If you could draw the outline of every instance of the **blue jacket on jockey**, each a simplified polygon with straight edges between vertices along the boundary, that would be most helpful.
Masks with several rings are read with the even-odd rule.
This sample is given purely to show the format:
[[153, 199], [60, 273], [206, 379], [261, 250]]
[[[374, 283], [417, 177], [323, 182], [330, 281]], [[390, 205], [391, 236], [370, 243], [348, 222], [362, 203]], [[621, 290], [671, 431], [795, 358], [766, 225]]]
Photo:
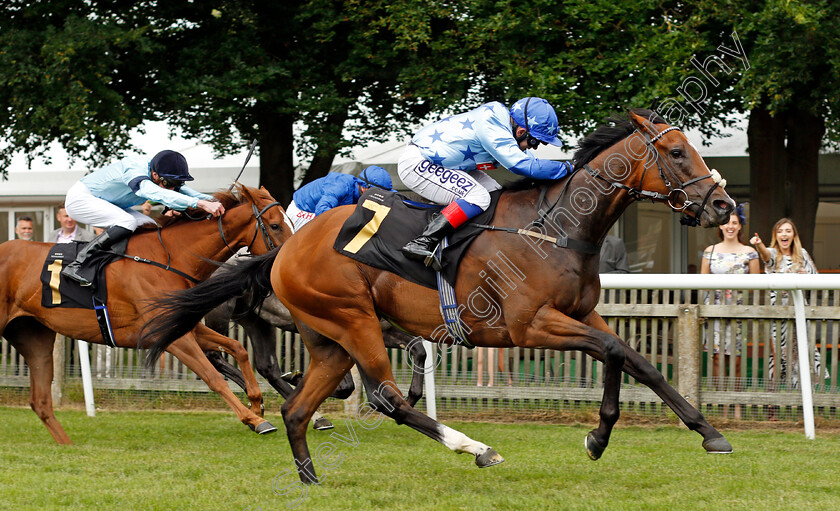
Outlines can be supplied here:
[[376, 166], [370, 166], [363, 170], [358, 177], [349, 174], [337, 173], [330, 173], [299, 188], [293, 195], [294, 204], [302, 211], [313, 213], [317, 216], [337, 206], [354, 204], [359, 200], [360, 194], [359, 187], [369, 187], [373, 185], [389, 190], [392, 188], [392, 181], [388, 172], [383, 168]]

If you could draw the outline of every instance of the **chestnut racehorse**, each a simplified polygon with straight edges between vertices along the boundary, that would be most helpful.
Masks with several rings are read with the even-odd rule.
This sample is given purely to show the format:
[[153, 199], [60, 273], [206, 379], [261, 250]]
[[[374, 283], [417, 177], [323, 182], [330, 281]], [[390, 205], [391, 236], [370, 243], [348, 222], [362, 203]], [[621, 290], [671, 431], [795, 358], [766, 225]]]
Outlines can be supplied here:
[[[70, 439], [54, 415], [51, 398], [51, 383], [53, 376], [53, 348], [56, 332], [73, 338], [95, 343], [104, 343], [93, 311], [74, 308], [46, 308], [41, 305], [42, 286], [40, 275], [51, 244], [16, 240], [0, 244], [0, 332], [24, 358], [30, 369], [30, 405], [59, 444], [70, 444]], [[126, 254], [167, 265], [197, 280], [206, 280], [218, 266], [211, 261], [225, 261], [239, 248], [247, 246], [254, 253], [263, 253], [280, 244], [292, 234], [283, 210], [265, 189], [256, 189], [239, 186], [238, 193], [218, 192], [215, 197], [225, 205], [226, 213], [217, 220], [192, 221], [185, 216], [160, 230], [139, 231], [129, 239]], [[259, 433], [271, 432], [277, 429], [262, 418], [262, 397], [245, 349], [240, 344], [200, 324], [166, 349], [200, 377], [232, 407], [241, 421]], [[180, 290], [193, 285], [187, 278], [159, 267], [122, 258], [106, 266], [107, 304], [115, 342], [120, 348], [144, 348], [138, 341], [138, 328], [157, 313], [148, 307], [148, 300], [167, 290]], [[202, 349], [224, 350], [236, 358], [246, 378], [251, 409], [245, 407], [230, 390], [227, 383], [206, 358]]]
[[[683, 133], [650, 111], [632, 110], [628, 118], [600, 127], [581, 141], [574, 158], [575, 173], [561, 180], [514, 187], [502, 193], [491, 223], [498, 229], [483, 231], [469, 246], [460, 264], [454, 291], [460, 304], [468, 304], [473, 292], [482, 288], [485, 302], [492, 302], [501, 312], [488, 322], [485, 307], [468, 307], [460, 314], [474, 346], [581, 350], [604, 363], [604, 389], [599, 426], [586, 436], [585, 445], [589, 458], [598, 459], [607, 446], [613, 426], [619, 416], [619, 394], [622, 370], [657, 393], [690, 428], [703, 436], [703, 447], [710, 452], [732, 452], [731, 444], [688, 403], [646, 359], [619, 338], [595, 310], [600, 294], [598, 246], [621, 214], [634, 200], [647, 199], [666, 204], [689, 220], [707, 227], [727, 221], [734, 204], [722, 187], [719, 173], [711, 171]], [[223, 280], [213, 278], [160, 304], [163, 313], [150, 326], [149, 335], [157, 339], [150, 353], [153, 357], [221, 300], [247, 289], [261, 295], [271, 288], [292, 313], [311, 356], [310, 365], [295, 393], [281, 406], [286, 429], [301, 481], [318, 482], [306, 440], [306, 426], [313, 412], [336, 387], [354, 362], [359, 365], [371, 404], [381, 412], [444, 444], [455, 452], [470, 452], [480, 468], [504, 461], [494, 449], [435, 421], [409, 406], [395, 386], [378, 319], [383, 316], [413, 334], [429, 338], [442, 322], [438, 292], [340, 255], [333, 246], [344, 221], [352, 214], [354, 208], [336, 208], [318, 217], [276, 251], [242, 263], [234, 270], [238, 278]], [[493, 275], [495, 285], [488, 285], [487, 274]]]

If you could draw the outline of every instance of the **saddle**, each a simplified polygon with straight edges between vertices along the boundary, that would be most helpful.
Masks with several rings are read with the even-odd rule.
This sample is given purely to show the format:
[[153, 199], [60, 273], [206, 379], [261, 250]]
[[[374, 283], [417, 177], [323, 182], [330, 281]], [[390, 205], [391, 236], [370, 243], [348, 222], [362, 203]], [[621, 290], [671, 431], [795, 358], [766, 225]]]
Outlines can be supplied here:
[[83, 287], [61, 275], [61, 270], [65, 265], [74, 260], [79, 249], [87, 243], [77, 242], [56, 244], [51, 247], [44, 262], [41, 273], [42, 291], [42, 306], [48, 308], [63, 307], [93, 309], [92, 298], [96, 298], [100, 303], [107, 303], [107, 287], [105, 283], [105, 267], [115, 260], [122, 258], [127, 246], [128, 239], [114, 244], [108, 251], [101, 251], [94, 254], [87, 260], [80, 271], [82, 275], [92, 282], [93, 286]]
[[[353, 214], [345, 221], [334, 243], [334, 249], [341, 254], [368, 265], [397, 274], [405, 279], [428, 288], [438, 290], [438, 285], [435, 271], [420, 262], [408, 259], [400, 252], [400, 248], [410, 241], [426, 227], [432, 214], [440, 210], [443, 206], [424, 204], [411, 201], [396, 192], [370, 188], [360, 199]], [[490, 224], [501, 190], [491, 193], [491, 203], [487, 210], [462, 226], [449, 237], [447, 246], [441, 251], [441, 275], [449, 284], [454, 285], [460, 260], [472, 242], [484, 229], [475, 225], [480, 224]]]
[[53, 308], [59, 307], [89, 309], [94, 310], [103, 340], [109, 347], [116, 347], [107, 308], [107, 288], [105, 280], [105, 267], [115, 260], [124, 257], [128, 239], [115, 243], [108, 251], [101, 251], [94, 254], [85, 262], [79, 273], [94, 284], [90, 286], [82, 286], [60, 274], [64, 264], [75, 260], [77, 252], [86, 243], [78, 242], [56, 244], [51, 247], [46, 258], [41, 272], [42, 292], [42, 307]]

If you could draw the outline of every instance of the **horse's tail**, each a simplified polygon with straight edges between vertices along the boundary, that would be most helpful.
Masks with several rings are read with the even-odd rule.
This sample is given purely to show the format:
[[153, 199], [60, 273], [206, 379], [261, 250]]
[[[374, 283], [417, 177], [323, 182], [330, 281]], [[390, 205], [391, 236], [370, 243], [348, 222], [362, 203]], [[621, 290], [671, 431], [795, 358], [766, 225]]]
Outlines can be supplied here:
[[172, 342], [191, 331], [206, 314], [229, 299], [245, 294], [250, 307], [256, 308], [271, 292], [270, 271], [280, 247], [262, 255], [245, 258], [235, 265], [226, 265], [226, 271], [216, 273], [205, 281], [189, 289], [166, 293], [162, 297], [150, 301], [149, 309], [155, 311], [155, 317], [142, 327], [138, 341], [138, 349], [149, 342], [153, 342], [146, 357], [146, 365], [150, 368], [154, 367], [160, 356]]

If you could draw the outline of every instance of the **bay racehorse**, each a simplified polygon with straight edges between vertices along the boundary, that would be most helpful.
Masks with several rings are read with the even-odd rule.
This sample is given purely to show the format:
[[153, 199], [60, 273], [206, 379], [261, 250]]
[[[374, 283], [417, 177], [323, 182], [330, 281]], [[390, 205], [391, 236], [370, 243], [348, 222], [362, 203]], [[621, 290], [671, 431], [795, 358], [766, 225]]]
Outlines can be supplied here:
[[[620, 339], [594, 310], [600, 294], [598, 246], [623, 211], [635, 200], [650, 199], [682, 212], [685, 220], [708, 227], [726, 222], [735, 204], [723, 189], [719, 173], [711, 171], [683, 133], [650, 111], [632, 110], [628, 118], [602, 126], [581, 141], [574, 157], [575, 172], [561, 180], [516, 186], [501, 193], [492, 221], [496, 229], [487, 229], [475, 238], [460, 263], [454, 290], [460, 304], [468, 304], [476, 289], [500, 310], [491, 324], [483, 312], [487, 307], [467, 307], [460, 314], [474, 346], [580, 350], [604, 363], [604, 390], [599, 425], [585, 437], [588, 457], [598, 460], [608, 443], [613, 426], [619, 416], [619, 394], [622, 370], [657, 393], [690, 429], [702, 435], [704, 448], [710, 452], [732, 452], [731, 444], [688, 403], [645, 358]], [[397, 389], [382, 340], [379, 318], [384, 317], [413, 334], [429, 338], [442, 323], [438, 292], [340, 255], [333, 247], [339, 230], [354, 209], [346, 206], [322, 214], [275, 251], [239, 265], [236, 279], [211, 279], [160, 304], [162, 311], [146, 333], [157, 340], [149, 353], [155, 356], [222, 299], [248, 290], [261, 295], [271, 288], [293, 314], [312, 361], [296, 391], [281, 409], [299, 475], [303, 482], [318, 482], [306, 438], [306, 426], [314, 411], [339, 383], [354, 362], [359, 365], [372, 407], [444, 444], [455, 452], [471, 452], [480, 468], [504, 461], [494, 449], [436, 421], [409, 406]], [[495, 286], [485, 280], [493, 272]]]
[[[51, 244], [16, 240], [0, 244], [0, 332], [24, 358], [30, 370], [30, 405], [58, 443], [67, 444], [72, 442], [52, 412], [51, 383], [53, 376], [53, 346], [56, 333], [95, 343], [104, 343], [94, 312], [77, 308], [47, 308], [42, 305], [41, 271]], [[292, 234], [283, 210], [265, 189], [256, 189], [239, 186], [236, 193], [218, 192], [215, 197], [225, 205], [226, 213], [217, 220], [191, 220], [185, 215], [160, 230], [139, 231], [128, 240], [126, 254], [167, 265], [198, 281], [206, 279], [218, 268], [214, 261], [223, 262], [239, 248], [247, 247], [254, 253], [264, 253], [287, 239]], [[240, 344], [201, 325], [197, 325], [166, 349], [192, 370], [232, 407], [241, 421], [259, 433], [271, 432], [277, 429], [262, 418], [262, 397], [245, 349]], [[106, 266], [107, 302], [115, 345], [127, 348], [144, 348], [138, 341], [138, 328], [156, 314], [155, 308], [148, 308], [148, 300], [167, 290], [185, 289], [194, 284], [186, 277], [151, 264], [143, 264], [127, 258], [122, 258]], [[233, 355], [245, 374], [251, 409], [245, 407], [231, 391], [224, 379], [211, 365], [202, 350], [221, 350]]]

